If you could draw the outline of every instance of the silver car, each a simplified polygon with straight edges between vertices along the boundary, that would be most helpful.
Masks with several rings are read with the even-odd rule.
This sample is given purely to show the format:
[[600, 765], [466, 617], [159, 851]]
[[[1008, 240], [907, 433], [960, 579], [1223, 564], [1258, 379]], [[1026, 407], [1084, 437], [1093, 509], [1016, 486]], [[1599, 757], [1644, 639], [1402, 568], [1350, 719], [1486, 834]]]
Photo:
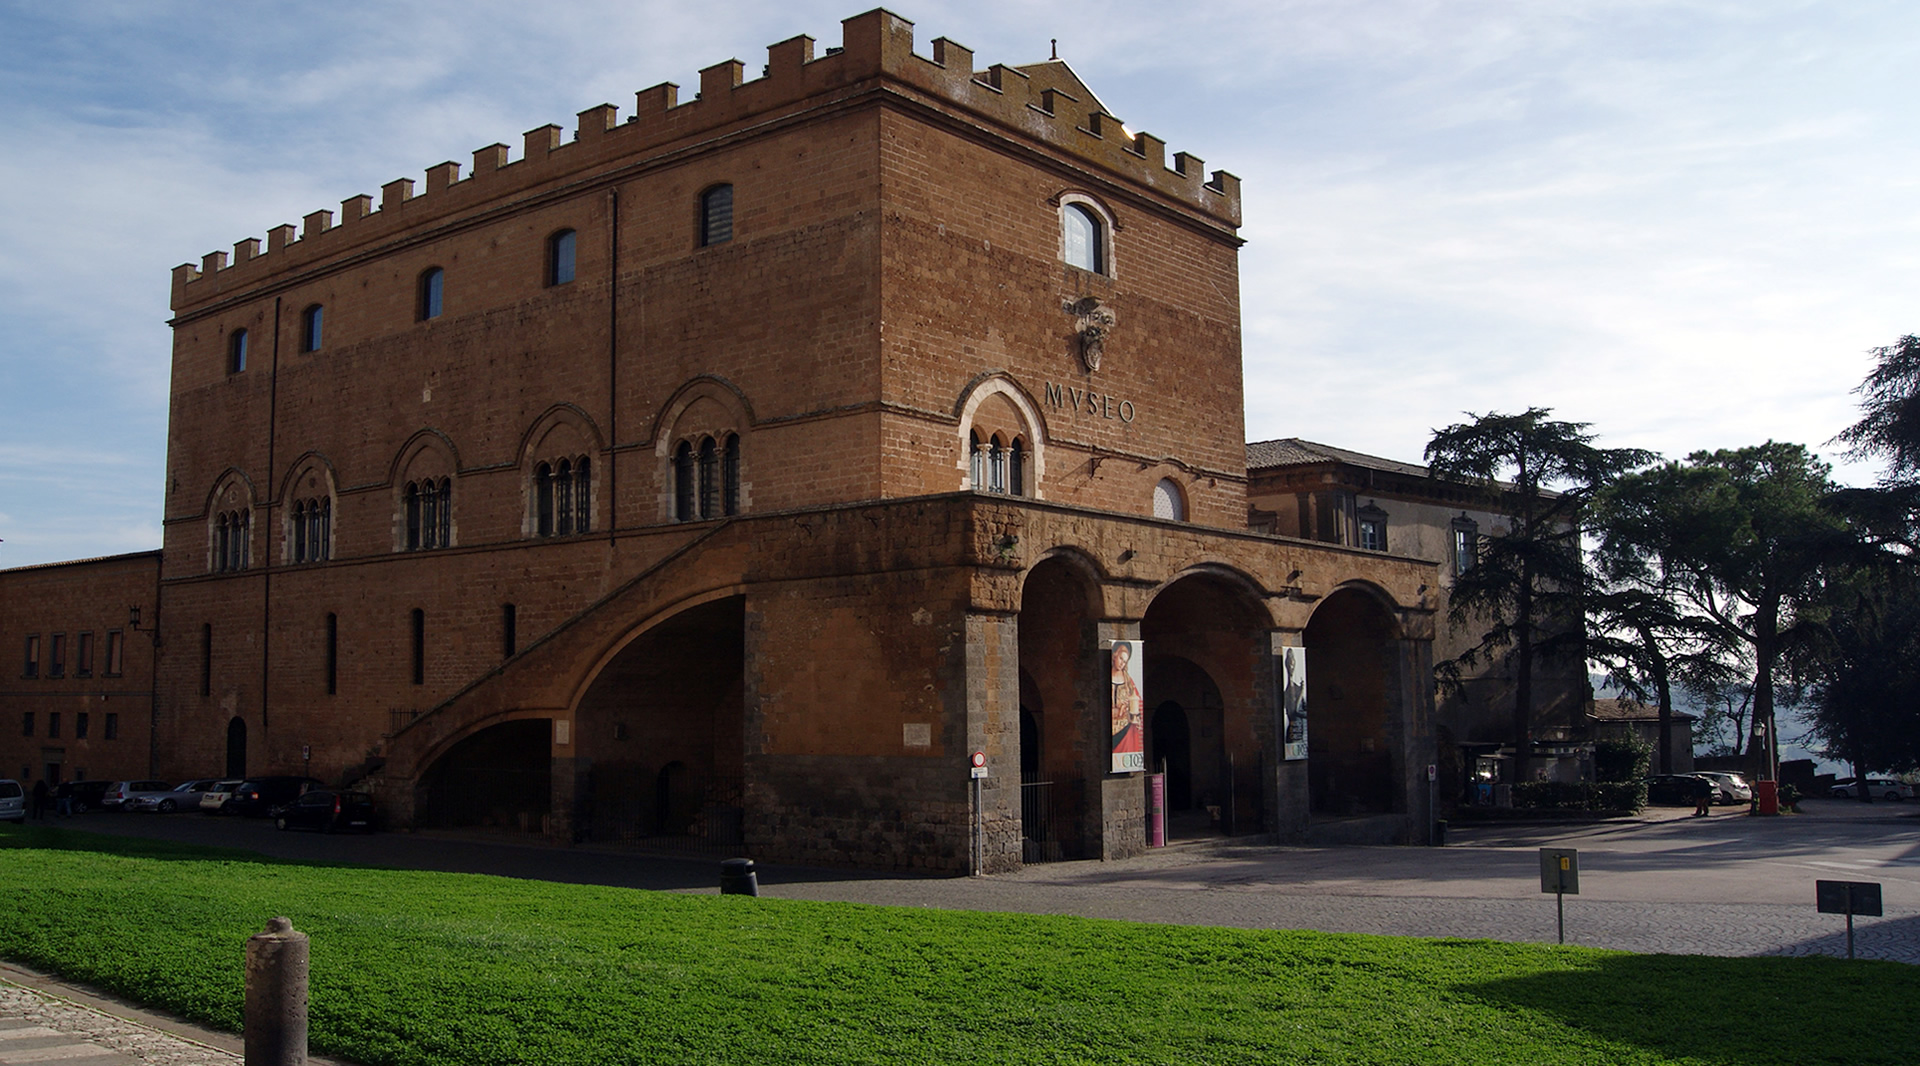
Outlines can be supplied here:
[[26, 807], [26, 793], [19, 781], [8, 779], [0, 779], [0, 820], [12, 821], [17, 824], [24, 824], [27, 818]]
[[126, 802], [124, 809], [154, 811], [161, 813], [169, 813], [179, 810], [198, 810], [204, 794], [219, 781], [215, 779], [196, 779], [184, 782], [163, 793], [140, 792]]
[[102, 809], [123, 811], [135, 809], [135, 805], [143, 795], [164, 796], [173, 788], [168, 782], [153, 780], [115, 781], [102, 796]]

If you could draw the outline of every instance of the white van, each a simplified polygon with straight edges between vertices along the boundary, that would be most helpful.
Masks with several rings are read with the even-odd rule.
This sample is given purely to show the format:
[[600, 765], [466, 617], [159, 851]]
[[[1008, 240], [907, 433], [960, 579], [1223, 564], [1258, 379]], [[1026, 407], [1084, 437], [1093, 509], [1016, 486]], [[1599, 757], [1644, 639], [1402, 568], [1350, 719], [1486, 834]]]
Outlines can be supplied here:
[[11, 821], [17, 824], [25, 824], [27, 815], [26, 808], [26, 793], [20, 782], [10, 779], [0, 779], [0, 820]]

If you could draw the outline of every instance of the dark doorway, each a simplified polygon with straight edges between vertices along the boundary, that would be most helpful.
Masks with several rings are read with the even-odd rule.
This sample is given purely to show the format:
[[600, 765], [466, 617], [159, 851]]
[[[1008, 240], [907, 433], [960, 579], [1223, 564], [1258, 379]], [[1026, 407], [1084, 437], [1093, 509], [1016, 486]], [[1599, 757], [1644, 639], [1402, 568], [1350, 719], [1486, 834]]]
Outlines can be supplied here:
[[243, 778], [246, 774], [246, 738], [247, 730], [244, 720], [236, 716], [230, 720], [227, 730], [226, 751], [226, 776], [230, 778]]
[[656, 833], [663, 835], [678, 835], [684, 833], [691, 822], [694, 811], [688, 791], [688, 772], [685, 763], [675, 760], [663, 766], [656, 776], [655, 795]]
[[1020, 706], [1020, 767], [1024, 779], [1039, 773], [1042, 764], [1040, 732], [1037, 720], [1027, 706]]
[[1167, 774], [1167, 808], [1172, 811], [1186, 811], [1192, 808], [1191, 738], [1187, 714], [1178, 702], [1166, 701], [1157, 708], [1150, 723], [1154, 762], [1152, 768]]

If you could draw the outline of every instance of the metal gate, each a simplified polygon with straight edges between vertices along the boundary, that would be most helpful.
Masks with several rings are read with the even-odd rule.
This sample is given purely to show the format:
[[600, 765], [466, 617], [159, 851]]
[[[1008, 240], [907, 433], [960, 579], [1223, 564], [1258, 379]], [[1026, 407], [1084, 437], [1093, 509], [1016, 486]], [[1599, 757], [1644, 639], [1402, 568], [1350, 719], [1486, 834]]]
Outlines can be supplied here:
[[1076, 780], [1049, 780], [1036, 773], [1023, 771], [1021, 789], [1022, 861], [1026, 864], [1057, 862], [1078, 857], [1078, 841], [1073, 816], [1081, 796], [1082, 781]]

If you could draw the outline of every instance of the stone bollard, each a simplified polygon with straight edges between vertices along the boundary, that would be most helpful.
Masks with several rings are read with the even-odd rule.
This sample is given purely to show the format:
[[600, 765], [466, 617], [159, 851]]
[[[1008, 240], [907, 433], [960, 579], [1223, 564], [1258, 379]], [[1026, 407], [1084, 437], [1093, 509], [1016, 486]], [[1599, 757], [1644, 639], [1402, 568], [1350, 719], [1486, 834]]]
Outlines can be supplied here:
[[730, 858], [721, 863], [721, 893], [759, 896], [754, 860], [747, 858]]
[[265, 932], [251, 936], [246, 944], [244, 1023], [244, 1066], [303, 1066], [307, 1061], [308, 1015], [309, 937], [294, 930], [288, 917], [275, 917], [268, 922]]

